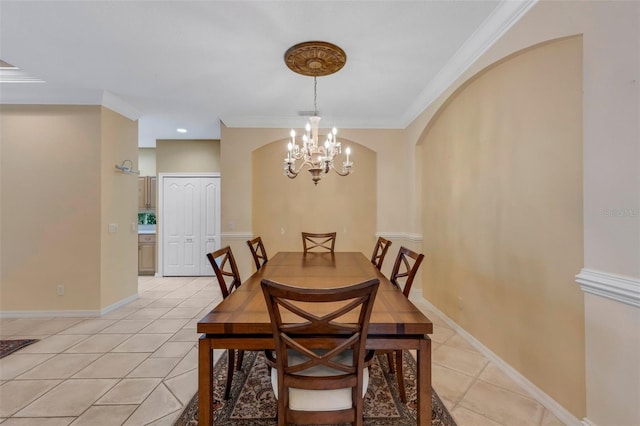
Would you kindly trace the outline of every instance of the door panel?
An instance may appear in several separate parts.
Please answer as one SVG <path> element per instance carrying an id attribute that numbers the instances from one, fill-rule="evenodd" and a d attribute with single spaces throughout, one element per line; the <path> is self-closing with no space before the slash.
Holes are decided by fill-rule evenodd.
<path id="1" fill-rule="evenodd" d="M 203 251 L 204 255 L 214 251 L 220 247 L 219 240 L 220 231 L 219 203 L 220 196 L 219 191 L 219 179 L 215 178 L 203 178 L 201 193 L 202 195 L 202 209 L 203 215 L 201 221 L 201 239 L 203 243 Z M 213 271 L 208 261 L 203 260 L 201 264 L 201 275 L 213 275 Z"/>
<path id="2" fill-rule="evenodd" d="M 212 275 L 213 271 L 206 258 L 206 253 L 213 251 L 219 247 L 220 222 L 219 211 L 219 178 L 207 177 L 163 177 L 163 227 L 163 276 L 189 276 Z"/>

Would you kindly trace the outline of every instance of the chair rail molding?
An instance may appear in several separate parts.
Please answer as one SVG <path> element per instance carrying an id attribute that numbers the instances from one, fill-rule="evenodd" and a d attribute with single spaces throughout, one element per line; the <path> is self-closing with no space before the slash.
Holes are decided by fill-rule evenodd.
<path id="1" fill-rule="evenodd" d="M 583 268 L 576 277 L 576 281 L 580 286 L 583 292 L 593 294 L 633 306 L 640 309 L 640 279 L 636 278 L 618 275 L 590 269 Z"/>
<path id="2" fill-rule="evenodd" d="M 413 242 L 418 243 L 422 242 L 423 238 L 424 237 L 420 234 L 409 233 L 403 232 L 377 232 L 375 236 L 378 237 L 382 237 L 388 239 L 402 239 Z"/>
<path id="3" fill-rule="evenodd" d="M 254 234 L 251 232 L 228 232 L 226 233 L 221 233 L 221 240 L 239 240 L 246 241 L 246 240 L 254 238 Z"/>

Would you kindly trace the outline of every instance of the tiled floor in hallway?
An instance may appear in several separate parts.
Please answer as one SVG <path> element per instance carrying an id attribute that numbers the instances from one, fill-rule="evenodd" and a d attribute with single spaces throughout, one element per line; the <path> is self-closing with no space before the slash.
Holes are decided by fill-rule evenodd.
<path id="1" fill-rule="evenodd" d="M 132 426 L 136 425 L 170 426 L 197 389 L 197 321 L 221 300 L 219 288 L 212 277 L 159 278 L 139 277 L 139 299 L 106 315 L 96 318 L 38 318 L 0 319 L 0 335 L 1 339 L 36 338 L 40 341 L 0 360 L 0 425 L 5 426 Z M 437 316 L 420 303 L 416 303 L 434 323 L 433 348 L 433 385 L 460 426 L 505 425 L 562 425 L 555 417 L 527 394 Z"/>

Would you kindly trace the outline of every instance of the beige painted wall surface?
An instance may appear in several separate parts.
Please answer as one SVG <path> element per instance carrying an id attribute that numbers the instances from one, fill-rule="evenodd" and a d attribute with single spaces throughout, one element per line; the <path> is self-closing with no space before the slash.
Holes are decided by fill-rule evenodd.
<path id="1" fill-rule="evenodd" d="M 156 169 L 157 173 L 178 173 L 182 172 L 195 173 L 220 172 L 220 140 L 158 140 L 156 143 Z"/>
<path id="2" fill-rule="evenodd" d="M 138 165 L 140 173 L 140 176 L 156 176 L 156 148 L 138 148 Z"/>
<path id="3" fill-rule="evenodd" d="M 376 221 L 376 156 L 374 152 L 360 145 L 353 143 L 347 143 L 358 155 L 358 172 L 345 177 L 338 176 L 334 171 L 327 175 L 315 186 L 308 171 L 305 167 L 295 179 L 290 179 L 283 174 L 283 168 L 276 165 L 283 162 L 283 148 L 287 141 L 277 141 L 253 151 L 252 213 L 253 221 L 253 234 L 261 236 L 270 253 L 274 254 L 279 251 L 298 251 L 302 249 L 301 232 L 337 232 L 336 251 L 360 251 L 369 253 L 375 243 Z"/>
<path id="4" fill-rule="evenodd" d="M 594 425 L 611 425 L 634 426 L 640 424 L 640 361 L 640 308 L 586 293 L 585 298 L 585 308 L 591 312 L 586 325 L 586 341 L 592 345 L 586 356 L 587 380 L 587 387 L 595 391 L 587 393 L 588 416 Z M 603 362 L 608 362 L 613 357 L 615 361 L 603 366 Z"/>
<path id="5" fill-rule="evenodd" d="M 2 267 L 0 308 L 3 312 L 14 311 L 95 310 L 100 306 L 100 177 L 101 169 L 100 130 L 101 108 L 94 106 L 20 106 L 2 105 L 0 117 L 2 160 L 0 172 L 2 176 L 1 194 L 3 210 L 1 226 L 3 248 L 1 261 Z M 65 296 L 58 296 L 55 289 L 59 285 L 65 285 Z"/>
<path id="6" fill-rule="evenodd" d="M 584 310 L 582 293 L 573 281 L 583 264 L 582 203 L 582 44 L 580 38 L 571 38 L 535 48 L 513 57 L 481 74 L 454 97 L 437 117 L 422 144 L 424 162 L 422 170 L 424 248 L 423 289 L 425 296 L 472 335 L 576 416 L 585 416 Z"/>
<path id="7" fill-rule="evenodd" d="M 100 307 L 105 308 L 115 303 L 137 294 L 138 286 L 138 236 L 137 232 L 138 190 L 138 176 L 134 174 L 124 174 L 115 169 L 114 165 L 119 164 L 125 159 L 131 159 L 136 165 L 138 150 L 137 143 L 138 123 L 103 107 L 101 116 L 102 120 L 101 135 L 102 170 L 101 177 L 101 225 L 100 229 L 101 241 L 101 290 Z M 116 233 L 109 233 L 109 224 L 115 224 L 119 227 Z"/>
<path id="8" fill-rule="evenodd" d="M 640 1 L 627 1 L 623 2 L 595 2 L 592 6 L 591 31 L 585 35 L 584 58 L 589 67 L 585 69 L 585 110 L 584 114 L 585 148 L 585 231 L 585 267 L 592 269 L 633 277 L 640 280 L 640 37 Z"/>

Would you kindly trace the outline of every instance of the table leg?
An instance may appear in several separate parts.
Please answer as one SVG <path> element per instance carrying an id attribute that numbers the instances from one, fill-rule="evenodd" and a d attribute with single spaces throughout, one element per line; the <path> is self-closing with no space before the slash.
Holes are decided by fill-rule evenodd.
<path id="1" fill-rule="evenodd" d="M 213 358 L 213 351 L 210 344 L 210 340 L 204 335 L 199 338 L 198 373 L 198 403 L 199 425 L 204 426 L 210 426 L 213 424 L 212 413 L 212 400 L 213 378 L 212 374 Z"/>
<path id="2" fill-rule="evenodd" d="M 432 410 L 431 403 L 431 389 L 432 385 L 431 381 L 431 339 L 426 335 L 419 342 L 419 348 L 417 351 L 418 370 L 417 375 L 417 424 L 424 426 L 431 425 Z"/>

